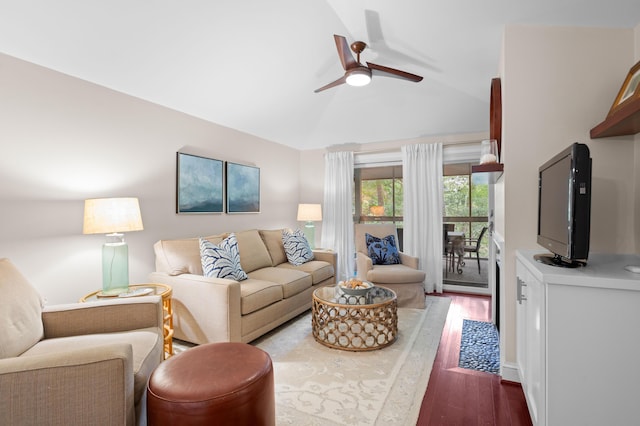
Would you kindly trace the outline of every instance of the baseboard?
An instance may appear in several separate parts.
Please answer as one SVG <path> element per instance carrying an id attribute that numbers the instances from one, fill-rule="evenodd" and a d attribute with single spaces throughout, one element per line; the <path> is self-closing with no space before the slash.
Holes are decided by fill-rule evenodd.
<path id="1" fill-rule="evenodd" d="M 516 383 L 520 383 L 520 379 L 517 367 L 515 364 L 507 363 L 503 363 L 501 366 L 500 374 L 503 380 Z"/>
<path id="2" fill-rule="evenodd" d="M 474 287 L 470 286 L 459 285 L 447 284 L 443 284 L 443 290 L 447 292 L 460 293 L 465 294 L 482 295 L 491 296 L 491 291 L 487 288 Z"/>

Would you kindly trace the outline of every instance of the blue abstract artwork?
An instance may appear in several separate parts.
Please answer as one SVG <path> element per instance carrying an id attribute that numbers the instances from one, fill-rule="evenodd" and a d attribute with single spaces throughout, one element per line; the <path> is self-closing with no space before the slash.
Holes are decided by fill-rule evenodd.
<path id="1" fill-rule="evenodd" d="M 223 161 L 177 152 L 177 192 L 176 213 L 222 213 L 224 208 L 224 176 Z"/>
<path id="2" fill-rule="evenodd" d="M 227 162 L 226 164 L 227 206 L 227 213 L 256 213 L 260 212 L 260 169 L 257 167 Z"/>

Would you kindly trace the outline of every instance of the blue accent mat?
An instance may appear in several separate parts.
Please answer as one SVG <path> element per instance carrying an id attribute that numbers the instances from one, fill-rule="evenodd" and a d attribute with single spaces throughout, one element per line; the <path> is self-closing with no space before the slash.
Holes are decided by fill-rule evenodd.
<path id="1" fill-rule="evenodd" d="M 459 361 L 459 367 L 474 370 L 498 374 L 500 369 L 499 344 L 499 339 L 497 330 L 494 324 L 488 322 L 484 322 L 464 319 L 462 331 Z"/>

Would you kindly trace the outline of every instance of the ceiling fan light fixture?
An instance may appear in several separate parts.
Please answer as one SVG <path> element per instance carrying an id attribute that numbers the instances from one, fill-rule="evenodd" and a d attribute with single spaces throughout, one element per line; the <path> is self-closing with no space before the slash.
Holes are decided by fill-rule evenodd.
<path id="1" fill-rule="evenodd" d="M 346 78 L 346 83 L 351 86 L 359 87 L 364 86 L 370 83 L 371 79 L 371 71 L 367 68 L 363 67 L 361 68 L 357 68 L 350 71 Z"/>

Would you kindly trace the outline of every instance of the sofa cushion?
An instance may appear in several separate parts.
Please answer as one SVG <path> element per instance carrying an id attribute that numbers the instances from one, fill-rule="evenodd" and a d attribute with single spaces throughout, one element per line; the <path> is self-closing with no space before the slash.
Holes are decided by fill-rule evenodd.
<path id="1" fill-rule="evenodd" d="M 138 404 L 146 388 L 147 381 L 151 374 L 158 364 L 158 360 L 162 358 L 164 349 L 164 342 L 160 338 L 156 328 L 149 328 L 132 331 L 112 333 L 95 334 L 47 339 L 40 342 L 25 352 L 22 356 L 50 355 L 60 351 L 61 357 L 71 349 L 79 349 L 92 348 L 112 344 L 128 343 L 132 346 L 134 382 L 134 402 Z"/>
<path id="2" fill-rule="evenodd" d="M 368 270 L 366 280 L 384 285 L 384 283 L 416 283 L 423 282 L 426 276 L 425 272 L 420 270 L 411 268 L 401 264 L 394 265 L 374 265 L 372 270 Z"/>
<path id="3" fill-rule="evenodd" d="M 297 294 L 311 287 L 312 285 L 312 278 L 310 274 L 299 270 L 287 269 L 275 267 L 269 267 L 257 270 L 250 273 L 250 277 L 256 279 L 274 282 L 281 285 L 283 290 L 283 297 L 287 298 Z"/>
<path id="4" fill-rule="evenodd" d="M 0 359 L 18 356 L 41 340 L 44 334 L 42 319 L 42 299 L 38 293 L 12 263 L 9 259 L 3 258 L 0 262 L 0 330 Z"/>
<path id="5" fill-rule="evenodd" d="M 242 281 L 240 285 L 241 301 L 241 315 L 246 315 L 270 305 L 283 299 L 283 289 L 281 285 L 274 282 L 255 279 L 250 277 L 248 280 Z"/>
<path id="6" fill-rule="evenodd" d="M 270 256 L 272 260 L 272 266 L 276 266 L 287 262 L 286 254 L 284 248 L 282 237 L 282 229 L 275 230 L 259 230 L 260 235 L 266 246 L 269 252 Z"/>
<path id="7" fill-rule="evenodd" d="M 373 265 L 388 265 L 401 263 L 399 252 L 396 245 L 395 236 L 393 235 L 388 235 L 382 238 L 377 237 L 365 232 L 366 243 L 368 254 L 372 261 Z"/>
<path id="8" fill-rule="evenodd" d="M 201 259 L 200 253 L 199 238 L 190 238 L 188 239 L 164 240 L 157 241 L 154 245 L 154 249 L 156 260 L 156 271 L 166 273 L 173 276 L 183 274 L 187 274 L 203 275 Z M 225 233 L 224 234 L 208 236 L 204 238 L 214 244 L 218 244 L 230 234 Z"/>
<path id="9" fill-rule="evenodd" d="M 235 236 L 232 232 L 228 237 L 223 240 L 220 245 L 216 245 L 203 238 L 199 238 L 200 246 L 202 266 L 204 276 L 209 277 L 233 279 L 239 281 L 247 279 L 247 275 L 241 267 L 237 241 Z"/>
<path id="10" fill-rule="evenodd" d="M 311 275 L 313 285 L 318 284 L 334 276 L 335 271 L 333 267 L 330 263 L 323 261 L 313 260 L 297 266 L 287 263 L 283 263 L 277 266 L 277 268 L 286 269 L 292 269 L 304 272 Z"/>
<path id="11" fill-rule="evenodd" d="M 314 259 L 313 252 L 304 234 L 298 229 L 294 230 L 296 231 L 282 230 L 282 236 L 284 249 L 289 263 L 297 266 Z"/>
<path id="12" fill-rule="evenodd" d="M 260 268 L 272 266 L 272 261 L 268 251 L 257 229 L 253 229 L 236 233 L 239 248 L 241 264 L 244 271 L 248 273 Z"/>

